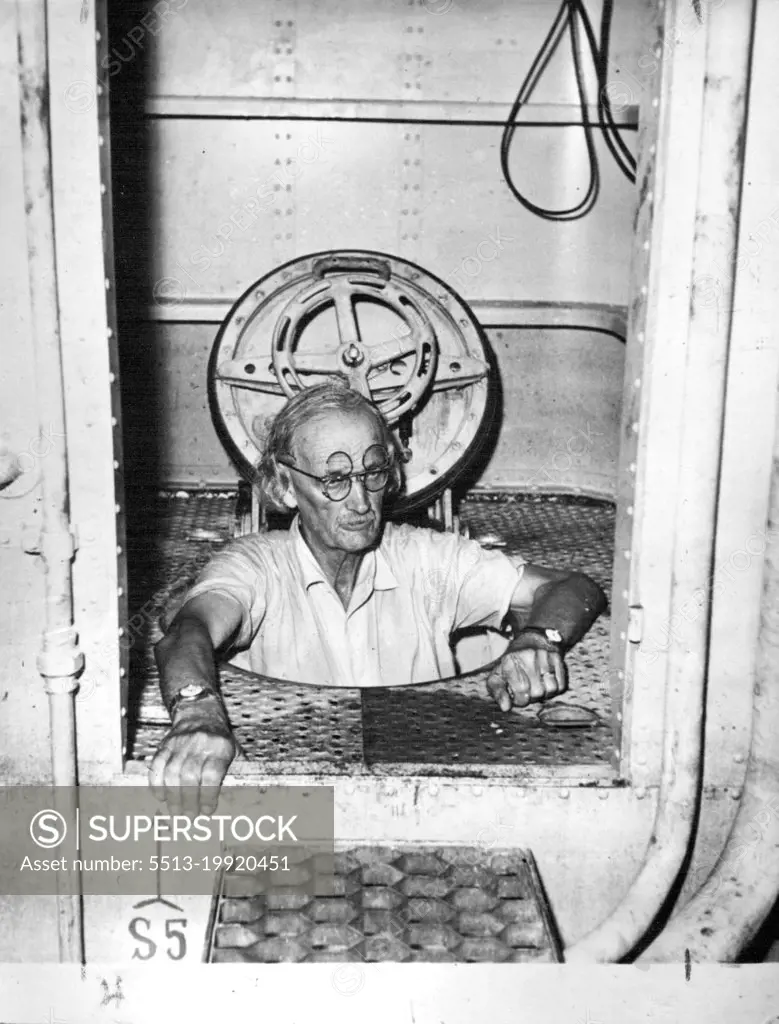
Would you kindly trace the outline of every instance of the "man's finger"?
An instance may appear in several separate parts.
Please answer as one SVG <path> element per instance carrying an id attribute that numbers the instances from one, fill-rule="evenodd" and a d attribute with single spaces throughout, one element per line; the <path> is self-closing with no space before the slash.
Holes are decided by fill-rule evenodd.
<path id="1" fill-rule="evenodd" d="M 543 693 L 539 696 L 542 699 L 556 695 L 558 691 L 558 683 L 554 668 L 554 654 L 540 649 L 537 653 L 537 660 L 541 683 L 543 687 Z"/>
<path id="2" fill-rule="evenodd" d="M 202 814 L 212 814 L 217 808 L 221 784 L 226 773 L 227 767 L 226 763 L 218 758 L 209 758 L 203 766 L 201 778 L 200 803 Z"/>
<path id="3" fill-rule="evenodd" d="M 202 773 L 204 764 L 202 755 L 197 753 L 190 753 L 183 762 L 180 774 L 180 783 L 183 800 L 183 813 L 191 818 L 196 817 L 200 810 L 200 789 Z"/>
<path id="4" fill-rule="evenodd" d="M 182 775 L 186 752 L 176 749 L 165 767 L 165 801 L 171 814 L 184 814 L 184 795 L 183 788 L 184 783 Z"/>
<path id="5" fill-rule="evenodd" d="M 487 689 L 490 695 L 498 705 L 501 711 L 506 712 L 510 710 L 512 705 L 512 699 L 505 680 L 499 670 L 489 676 L 487 682 Z"/>
<path id="6" fill-rule="evenodd" d="M 557 693 L 560 694 L 564 692 L 566 688 L 566 682 L 565 665 L 562 658 L 558 655 L 555 655 L 550 658 L 557 682 Z"/>
<path id="7" fill-rule="evenodd" d="M 165 779 L 167 766 L 172 756 L 172 752 L 167 744 L 163 743 L 158 750 L 153 759 L 149 767 L 149 783 L 155 798 L 162 803 L 166 800 L 165 783 Z"/>
<path id="8" fill-rule="evenodd" d="M 546 695 L 546 690 L 543 675 L 543 667 L 546 663 L 546 652 L 537 650 L 528 651 L 529 658 L 524 661 L 523 667 L 529 680 L 530 701 L 535 701 L 542 700 Z M 526 664 L 529 659 L 531 664 Z"/>
<path id="9" fill-rule="evenodd" d="M 504 671 L 508 678 L 509 686 L 515 705 L 519 707 L 526 707 L 531 701 L 531 685 L 529 676 L 526 670 L 524 661 L 517 656 L 506 659 Z"/>

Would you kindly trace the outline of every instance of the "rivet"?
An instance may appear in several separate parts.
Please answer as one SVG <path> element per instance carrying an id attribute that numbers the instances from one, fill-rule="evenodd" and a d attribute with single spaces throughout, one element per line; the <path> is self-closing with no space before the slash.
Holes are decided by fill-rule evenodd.
<path id="1" fill-rule="evenodd" d="M 626 639 L 626 633 L 624 632 L 620 632 L 619 637 L 620 635 L 620 640 L 624 640 L 623 641 Z"/>
<path id="2" fill-rule="evenodd" d="M 126 707 L 122 706 L 120 710 L 120 716 L 123 718 L 127 716 L 127 711 Z"/>
<path id="3" fill-rule="evenodd" d="M 623 553 L 624 558 L 628 560 L 631 558 L 631 554 L 630 550 L 624 550 Z"/>
<path id="4" fill-rule="evenodd" d="M 622 722 L 623 720 L 623 716 L 621 712 L 617 712 L 616 717 L 617 722 Z"/>
<path id="5" fill-rule="evenodd" d="M 635 462 L 634 462 L 630 464 L 629 469 L 630 473 L 635 473 L 637 468 L 637 466 Z"/>
<path id="6" fill-rule="evenodd" d="M 635 791 L 636 798 L 640 800 L 644 799 L 646 795 L 646 789 L 643 787 L 638 787 Z"/>
<path id="7" fill-rule="evenodd" d="M 117 418 L 113 416 L 111 420 L 112 426 L 116 427 L 118 423 Z"/>
<path id="8" fill-rule="evenodd" d="M 110 280 L 109 278 L 105 278 L 104 284 L 106 290 L 110 290 L 111 284 Z"/>
<path id="9" fill-rule="evenodd" d="M 115 506 L 115 510 L 116 514 L 120 514 L 121 512 L 121 508 L 120 504 L 116 503 Z"/>
<path id="10" fill-rule="evenodd" d="M 107 337 L 109 338 L 113 337 L 113 331 L 111 327 L 108 327 L 106 333 Z"/>
<path id="11" fill-rule="evenodd" d="M 646 765 L 647 761 L 646 755 L 643 753 L 639 753 L 636 758 L 637 764 L 642 765 Z"/>
<path id="12" fill-rule="evenodd" d="M 732 799 L 737 800 L 741 798 L 742 792 L 741 788 L 735 788 L 730 794 Z"/>
<path id="13" fill-rule="evenodd" d="M 634 507 L 629 505 L 626 511 L 628 516 L 633 516 L 634 514 Z"/>
<path id="14" fill-rule="evenodd" d="M 107 191 L 106 185 L 102 182 L 100 185 L 100 194 L 105 195 Z"/>
<path id="15" fill-rule="evenodd" d="M 650 145 L 649 150 L 650 155 L 654 156 L 656 152 L 656 146 L 654 143 Z"/>
<path id="16" fill-rule="evenodd" d="M 562 799 L 568 799 L 570 794 L 568 788 L 564 788 L 559 790 L 559 797 Z"/>
<path id="17" fill-rule="evenodd" d="M 113 460 L 113 468 L 117 471 L 120 467 L 118 460 Z"/>
<path id="18" fill-rule="evenodd" d="M 104 143 L 104 138 L 101 134 L 98 137 L 98 145 L 103 147 Z"/>
<path id="19" fill-rule="evenodd" d="M 654 196 L 653 191 L 649 191 L 647 194 L 646 199 L 647 202 L 652 202 Z"/>
<path id="20" fill-rule="evenodd" d="M 646 285 L 643 285 L 640 290 L 642 296 L 646 296 L 648 293 L 648 289 Z"/>
<path id="21" fill-rule="evenodd" d="M 604 787 L 598 789 L 598 795 L 599 799 L 604 800 L 608 799 L 609 795 L 609 790 Z"/>
<path id="22" fill-rule="evenodd" d="M 118 636 L 122 637 L 124 635 L 125 631 L 123 627 L 119 627 L 117 633 L 118 631 Z"/>
<path id="23" fill-rule="evenodd" d="M 644 343 L 645 339 L 645 334 L 643 331 L 638 333 L 637 338 L 639 342 L 640 343 Z"/>
<path id="24" fill-rule="evenodd" d="M 634 380 L 634 387 L 636 388 L 640 388 L 641 384 L 641 379 L 642 378 L 638 377 Z"/>
<path id="25" fill-rule="evenodd" d="M 439 786 L 434 783 L 429 785 L 428 790 L 428 794 L 433 797 L 437 796 L 439 793 Z"/>
<path id="26" fill-rule="evenodd" d="M 650 249 L 650 245 L 649 241 L 645 241 L 643 244 L 643 249 L 644 251 L 648 251 Z"/>
<path id="27" fill-rule="evenodd" d="M 101 40 L 101 35 L 99 31 L 96 31 L 95 35 L 95 39 L 98 44 Z"/>
<path id="28" fill-rule="evenodd" d="M 116 550 L 117 555 L 121 555 L 123 552 L 123 548 L 119 545 L 117 545 Z"/>
<path id="29" fill-rule="evenodd" d="M 126 755 L 127 751 L 127 749 L 126 745 L 123 745 L 122 748 L 122 754 L 125 755 Z"/>
<path id="30" fill-rule="evenodd" d="M 473 795 L 477 797 L 483 795 L 483 788 L 480 786 L 473 786 L 472 791 Z"/>
<path id="31" fill-rule="evenodd" d="M 658 97 L 654 97 L 652 101 L 652 107 L 656 109 L 659 105 L 659 99 Z"/>
<path id="32" fill-rule="evenodd" d="M 628 599 L 629 595 L 629 593 L 627 590 L 623 590 L 622 592 L 622 596 L 624 599 Z"/>
<path id="33" fill-rule="evenodd" d="M 733 759 L 736 763 L 740 764 L 745 761 L 745 757 L 743 753 L 735 754 Z"/>
<path id="34" fill-rule="evenodd" d="M 617 677 L 620 679 L 624 679 L 625 675 L 625 674 L 624 670 L 620 669 L 617 672 Z"/>
<path id="35" fill-rule="evenodd" d="M 118 587 L 117 590 L 117 597 L 122 597 L 124 593 L 124 588 L 122 587 Z"/>
<path id="36" fill-rule="evenodd" d="M 114 383 L 116 379 L 115 375 L 113 372 L 109 372 L 108 377 L 109 383 Z"/>
<path id="37" fill-rule="evenodd" d="M 119 674 L 122 679 L 126 676 L 126 670 L 124 667 L 120 667 Z"/>

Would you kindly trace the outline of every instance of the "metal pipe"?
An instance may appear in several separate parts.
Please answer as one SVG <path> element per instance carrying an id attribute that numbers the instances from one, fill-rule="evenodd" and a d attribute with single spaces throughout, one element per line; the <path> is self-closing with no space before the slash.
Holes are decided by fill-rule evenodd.
<path id="1" fill-rule="evenodd" d="M 670 621 L 679 624 L 671 632 L 665 691 L 663 761 L 657 812 L 647 853 L 637 876 L 622 902 L 605 921 L 566 951 L 567 962 L 613 962 L 626 957 L 648 931 L 671 894 L 692 843 L 702 780 L 703 732 L 716 525 L 733 293 L 732 266 L 721 282 L 721 306 L 711 307 L 695 282 L 710 277 L 710 269 L 736 246 L 742 171 L 742 157 L 754 1 L 716 7 L 708 16 L 701 138 L 701 152 L 686 353 L 684 416 L 679 452 L 679 488 L 675 514 Z M 690 617 L 683 613 L 692 607 L 698 612 Z M 667 162 L 674 154 L 664 153 Z"/>
<path id="2" fill-rule="evenodd" d="M 775 738 L 779 735 L 779 395 L 766 540 L 764 580 L 753 694 L 753 733 L 742 801 L 731 832 L 712 873 L 696 895 L 671 921 L 640 959 L 665 962 L 682 958 L 686 952 L 697 961 L 732 961 L 753 938 L 779 896 L 779 746 Z"/>
<path id="3" fill-rule="evenodd" d="M 49 113 L 49 84 L 46 0 L 17 0 L 17 17 L 21 131 L 31 307 L 31 323 L 35 365 L 39 434 L 59 439 L 41 465 L 41 532 L 37 552 L 43 559 L 45 579 L 45 622 L 37 668 L 44 678 L 49 699 L 52 781 L 59 804 L 72 811 L 77 800 L 77 770 L 74 691 L 83 662 L 74 626 L 71 563 L 75 552 L 69 518 L 67 452 L 62 355 L 58 298 Z M 58 898 L 59 949 L 61 961 L 83 962 L 83 926 L 81 908 L 81 882 L 79 874 L 61 873 Z"/>

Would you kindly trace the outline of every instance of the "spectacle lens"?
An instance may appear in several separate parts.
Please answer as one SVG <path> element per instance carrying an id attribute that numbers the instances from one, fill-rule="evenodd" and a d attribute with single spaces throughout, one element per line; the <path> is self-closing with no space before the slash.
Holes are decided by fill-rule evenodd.
<path id="1" fill-rule="evenodd" d="M 370 447 L 363 456 L 364 473 L 353 473 L 353 463 L 347 452 L 334 452 L 327 460 L 328 475 L 322 481 L 326 496 L 334 501 L 344 500 L 350 492 L 353 478 L 362 478 L 367 491 L 374 492 L 382 490 L 387 484 L 391 463 L 389 455 L 384 446 L 377 444 Z"/>

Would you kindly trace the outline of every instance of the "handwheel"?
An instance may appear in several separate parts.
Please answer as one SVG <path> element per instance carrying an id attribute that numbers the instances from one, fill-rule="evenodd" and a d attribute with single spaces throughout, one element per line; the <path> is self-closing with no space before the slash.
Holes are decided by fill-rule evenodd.
<path id="1" fill-rule="evenodd" d="M 336 256 L 317 259 L 312 266 L 314 283 L 290 301 L 283 311 L 274 331 L 272 346 L 273 368 L 284 392 L 291 398 L 304 387 L 300 374 L 332 375 L 345 372 L 352 387 L 374 401 L 390 424 L 395 423 L 419 403 L 435 375 L 438 351 L 432 324 L 420 305 L 403 286 L 392 282 L 389 264 L 373 258 L 346 260 Z M 363 341 L 355 310 L 356 300 L 367 296 L 393 310 L 405 326 L 399 336 L 370 346 Z M 304 327 L 327 306 L 334 306 L 340 343 L 336 350 L 299 354 L 297 349 Z M 388 388 L 383 381 L 385 369 L 412 354 L 414 362 L 399 374 L 401 380 Z"/>
<path id="2" fill-rule="evenodd" d="M 298 258 L 255 282 L 233 306 L 215 339 L 208 370 L 209 397 L 216 428 L 242 474 L 249 478 L 260 457 L 271 420 L 292 395 L 335 374 L 345 375 L 351 386 L 374 401 L 407 449 L 406 491 L 395 507 L 406 509 L 430 503 L 465 469 L 486 427 L 491 379 L 484 336 L 470 309 L 448 286 L 416 265 L 389 255 L 365 251 L 345 251 Z"/>

